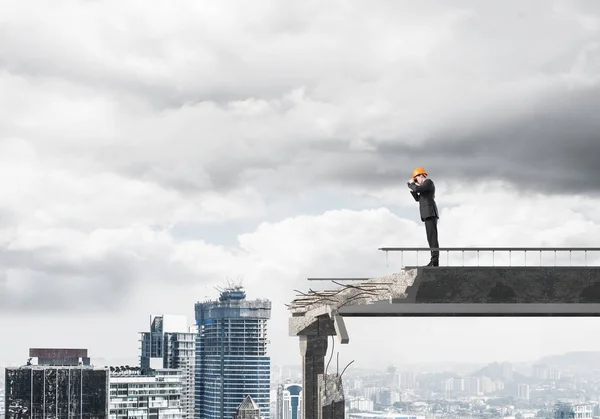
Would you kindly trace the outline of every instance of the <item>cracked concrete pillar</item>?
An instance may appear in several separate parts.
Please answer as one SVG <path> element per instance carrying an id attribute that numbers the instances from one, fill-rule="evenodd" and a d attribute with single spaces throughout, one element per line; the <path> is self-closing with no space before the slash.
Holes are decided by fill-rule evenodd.
<path id="1" fill-rule="evenodd" d="M 345 419 L 345 402 L 343 390 L 342 379 L 340 375 L 336 373 L 323 375 L 319 375 L 319 414 L 318 419 Z"/>
<path id="2" fill-rule="evenodd" d="M 302 357 L 303 379 L 302 385 L 303 397 L 303 419 L 317 419 L 319 406 L 319 375 L 324 374 L 325 362 L 325 357 L 327 350 L 327 342 L 328 336 L 310 335 L 300 335 L 299 338 L 300 349 Z"/>

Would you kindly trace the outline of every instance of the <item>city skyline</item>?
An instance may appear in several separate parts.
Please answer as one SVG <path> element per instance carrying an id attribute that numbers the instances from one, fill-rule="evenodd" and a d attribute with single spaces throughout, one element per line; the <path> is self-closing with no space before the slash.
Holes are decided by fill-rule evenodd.
<path id="1" fill-rule="evenodd" d="M 595 331 L 594 318 L 493 318 L 449 318 L 345 318 L 350 336 L 350 344 L 341 345 L 336 336 L 333 350 L 340 353 L 340 360 L 345 364 L 354 359 L 354 367 L 383 369 L 390 365 L 403 366 L 446 364 L 482 365 L 493 362 L 534 363 L 542 357 L 572 352 L 589 351 L 600 352 L 600 343 L 583 337 Z M 156 311 L 143 314 L 138 318 L 141 329 L 133 331 L 124 330 L 114 337 L 121 342 L 129 342 L 126 348 L 118 348 L 107 353 L 96 352 L 85 332 L 80 336 L 55 334 L 48 340 L 30 336 L 18 342 L 13 349 L 24 348 L 17 357 L 0 359 L 0 366 L 23 366 L 26 360 L 23 355 L 31 347 L 89 347 L 98 365 L 137 365 L 139 361 L 138 343 L 140 330 L 147 328 L 148 316 L 155 316 L 160 310 L 157 305 Z M 274 366 L 300 366 L 301 359 L 296 337 L 289 337 L 288 348 L 295 351 L 283 357 L 272 349 L 272 344 L 267 344 L 267 350 Z M 390 330 L 401 325 L 405 328 L 402 333 L 414 344 L 399 350 L 385 344 L 388 338 L 379 333 L 380 329 L 369 327 L 376 322 L 379 328 L 385 327 Z M 456 337 L 456 330 L 451 328 L 457 324 L 467 330 L 478 330 L 482 339 L 466 348 Z M 423 349 L 435 344 L 443 341 L 444 347 L 463 349 L 464 356 L 445 356 L 436 351 L 434 356 L 423 356 Z M 581 337 L 555 342 L 553 332 L 557 329 L 565 329 L 581 330 Z M 506 327 L 507 323 L 519 324 L 518 333 L 506 336 L 511 343 L 507 348 L 501 345 L 505 337 L 497 332 L 498 325 Z M 193 305 L 190 314 L 182 314 L 181 310 L 162 311 L 164 315 L 184 317 L 188 328 L 195 326 Z M 410 339 L 412 333 L 421 327 L 436 331 L 430 335 L 414 334 L 420 341 Z M 211 294 L 193 304 L 214 301 L 220 292 L 215 288 Z M 378 347 L 378 358 L 363 355 L 370 347 Z M 539 340 L 540 324 L 548 335 L 545 342 Z M 328 357 L 332 352 L 332 338 L 328 342 Z M 538 342 L 539 350 L 526 346 Z M 233 282 L 225 281 L 220 285 L 225 288 Z M 588 329 L 581 325 L 581 319 L 586 321 Z M 269 341 L 273 340 L 273 332 L 269 331 Z M 38 342 L 34 346 L 26 342 Z M 253 298 L 262 298 L 255 294 Z"/>
<path id="2" fill-rule="evenodd" d="M 0 346 L 0 364 L 22 364 L 28 347 L 87 347 L 93 359 L 137 359 L 137 331 L 145 330 L 149 313 L 169 313 L 193 319 L 195 303 L 211 299 L 228 278 L 241 279 L 249 297 L 272 300 L 269 352 L 273 365 L 300 363 L 298 339 L 289 336 L 287 305 L 298 290 L 308 288 L 306 277 L 360 277 L 385 275 L 400 269 L 399 255 L 391 254 L 387 265 L 380 246 L 427 246 L 425 230 L 406 183 L 415 167 L 424 167 L 436 184 L 440 246 L 598 246 L 600 234 L 600 140 L 600 120 L 593 109 L 600 109 L 600 4 L 594 1 L 430 2 L 387 1 L 367 2 L 239 2 L 227 0 L 215 4 L 186 0 L 171 4 L 65 0 L 53 5 L 30 1 L 7 0 L 0 7 L 3 40 L 0 49 L 0 325 L 6 345 Z M 590 339 L 600 327 L 596 319 L 354 319 L 346 320 L 351 343 L 337 346 L 342 364 L 355 360 L 353 367 L 434 361 L 534 360 L 548 354 L 579 350 L 600 350 L 600 343 Z M 587 263 L 599 265 L 600 255 L 589 254 Z M 556 330 L 568 332 L 569 339 L 556 339 Z"/>
<path id="3" fill-rule="evenodd" d="M 444 370 L 412 372 L 390 366 L 384 371 L 369 370 L 351 371 L 344 378 L 346 408 L 350 418 L 383 417 L 392 414 L 398 419 L 404 419 L 409 416 L 421 419 L 468 417 L 484 419 L 501 415 L 510 419 L 543 418 L 552 419 L 554 411 L 584 413 L 580 418 L 592 419 L 600 414 L 600 376 L 597 367 L 600 357 L 600 351 L 593 354 L 570 354 L 545 360 L 546 364 L 524 369 L 518 365 L 504 362 L 491 364 L 475 371 L 449 372 Z M 6 372 L 10 389 L 7 393 L 11 412 L 20 407 L 38 409 L 43 408 L 61 411 L 67 408 L 65 399 L 53 406 L 54 394 L 69 394 L 68 387 L 79 380 L 65 380 L 69 367 L 74 375 L 86 370 L 107 375 L 110 386 L 110 400 L 101 401 L 107 395 L 101 395 L 96 401 L 110 405 L 111 414 L 118 413 L 123 416 L 131 412 L 113 410 L 133 401 L 124 389 L 131 384 L 137 392 L 140 381 L 139 368 L 122 367 L 99 369 L 90 368 L 87 349 L 61 348 L 63 349 L 37 348 L 30 350 L 30 356 L 38 358 L 31 367 L 23 366 Z M 272 417 L 278 419 L 293 418 L 294 404 L 288 397 L 298 393 L 297 379 L 287 380 L 282 376 L 271 381 L 271 390 L 277 389 L 277 404 L 271 404 Z M 168 378 L 174 390 L 180 387 L 183 379 L 178 370 L 161 370 L 155 377 L 151 370 L 144 380 L 144 388 L 156 386 L 155 380 L 165 384 L 163 380 Z M 160 318 L 153 316 L 150 324 L 155 333 L 165 330 L 187 330 L 181 318 L 165 315 Z M 174 406 L 160 405 L 179 417 L 178 406 L 179 399 L 169 397 Z M 137 395 L 141 404 L 147 403 L 147 393 Z M 46 373 L 44 380 L 40 379 L 45 367 L 59 370 Z M 280 391 L 287 387 L 296 389 L 286 396 Z M 33 387 L 28 383 L 30 373 L 37 378 Z M 84 394 L 96 394 L 94 387 L 86 387 Z M 64 377 L 56 387 L 52 384 L 59 376 Z M 254 401 L 247 399 L 243 404 L 257 406 Z M 0 405 L 2 405 L 4 393 L 0 392 Z M 171 353 L 177 359 L 182 354 Z M 99 381 L 99 387 L 107 387 Z M 77 410 L 76 402 L 71 408 Z M 39 397 L 43 392 L 47 398 Z"/>
<path id="4" fill-rule="evenodd" d="M 369 337 L 365 337 L 365 332 L 358 331 L 350 336 L 356 335 L 364 346 L 371 344 L 378 347 L 378 356 L 376 361 L 371 357 L 355 358 L 355 367 L 361 369 L 385 369 L 390 366 L 403 367 L 411 367 L 424 366 L 447 365 L 481 366 L 496 362 L 508 362 L 514 364 L 535 364 L 542 358 L 550 356 L 582 352 L 592 352 L 600 354 L 600 349 L 596 349 L 594 342 L 586 346 L 579 343 L 563 346 L 563 350 L 556 350 L 556 344 L 541 351 L 536 356 L 526 357 L 494 356 L 493 345 L 488 342 L 483 343 L 479 348 L 489 347 L 488 355 L 478 358 L 473 356 L 471 351 L 465 351 L 466 355 L 461 358 L 436 356 L 429 358 L 418 358 L 413 361 L 405 359 L 406 352 L 398 351 L 398 357 L 390 357 L 380 356 L 394 352 L 381 347 L 384 340 L 373 340 Z M 99 366 L 120 365 L 138 365 L 140 353 L 136 346 L 139 339 L 139 331 L 133 331 L 133 337 L 129 336 L 126 340 L 133 342 L 134 346 L 128 345 L 124 352 L 129 352 L 131 356 L 119 357 L 107 357 L 95 352 L 94 347 L 89 347 L 92 364 Z M 69 342 L 87 342 L 79 337 L 74 339 L 72 335 L 52 340 L 57 344 L 49 345 L 40 344 L 36 347 L 60 348 L 67 347 L 88 347 L 84 344 L 65 344 Z M 27 358 L 24 354 L 32 347 L 36 346 L 21 342 L 16 346 L 26 348 L 12 361 L 0 360 L 0 367 L 25 365 Z M 349 345 L 343 345 L 335 338 L 333 349 L 335 353 L 340 352 L 340 358 L 345 364 L 349 361 L 348 357 L 355 354 L 347 349 L 352 347 L 354 338 Z M 409 318 L 404 321 L 425 320 L 446 320 L 450 322 L 458 320 L 472 320 L 485 321 L 493 323 L 495 319 L 502 322 L 510 319 L 496 318 L 483 318 L 479 319 L 461 318 L 427 319 Z M 555 319 L 515 318 L 514 321 L 526 321 L 546 320 L 547 326 L 552 328 L 556 320 L 572 323 L 576 319 L 553 318 Z M 301 363 L 301 358 L 298 352 L 297 362 L 271 362 L 271 366 L 282 367 L 299 367 Z M 164 312 L 165 316 L 185 317 L 189 328 L 194 326 L 193 316 L 172 312 Z M 147 328 L 148 316 L 157 316 L 150 313 L 143 316 L 142 329 Z M 399 319 L 379 318 L 377 322 L 397 322 Z M 331 354 L 332 348 L 332 339 L 328 340 L 328 358 Z M 345 323 L 354 326 L 355 318 L 346 318 Z M 278 356 L 269 348 L 273 345 L 267 345 L 269 357 Z M 514 353 L 522 353 L 523 349 L 519 344 Z M 35 338 L 30 341 L 44 343 L 40 340 Z M 452 342 L 444 339 L 444 346 Z M 433 337 L 438 341 L 441 334 Z M 370 319 L 359 319 L 368 323 Z M 523 333 L 521 337 L 525 338 L 528 333 Z M 493 324 L 487 325 L 493 330 Z"/>

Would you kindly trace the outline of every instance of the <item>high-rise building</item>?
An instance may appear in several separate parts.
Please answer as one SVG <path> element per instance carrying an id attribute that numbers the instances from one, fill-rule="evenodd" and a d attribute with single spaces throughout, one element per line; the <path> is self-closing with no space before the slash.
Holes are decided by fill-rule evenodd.
<path id="1" fill-rule="evenodd" d="M 529 400 L 530 398 L 530 388 L 528 384 L 519 384 L 517 387 L 517 398 L 521 400 Z"/>
<path id="2" fill-rule="evenodd" d="M 442 380 L 439 383 L 439 390 L 444 393 L 449 393 L 455 391 L 455 380 L 451 378 L 446 379 Z M 460 389 L 456 387 L 456 391 L 460 391 Z"/>
<path id="3" fill-rule="evenodd" d="M 400 385 L 400 375 L 397 371 L 397 369 L 393 366 L 389 366 L 387 369 L 386 373 L 385 384 L 386 387 L 394 388 L 398 388 Z"/>
<path id="4" fill-rule="evenodd" d="M 546 380 L 548 379 L 549 371 L 549 370 L 548 366 L 540 364 L 533 365 L 532 372 L 534 378 L 541 381 Z"/>
<path id="5" fill-rule="evenodd" d="M 231 418 L 236 412 L 237 407 L 249 396 L 256 402 L 263 418 L 270 419 L 270 358 L 267 354 L 267 325 L 271 312 L 271 302 L 267 300 L 246 300 L 246 294 L 240 285 L 222 290 L 218 301 L 210 301 L 195 304 L 195 314 L 198 333 L 196 340 L 196 417 L 202 419 L 216 419 Z"/>
<path id="6" fill-rule="evenodd" d="M 291 384 L 282 384 L 278 386 L 277 397 L 277 417 L 274 419 L 302 419 L 302 384 Z"/>
<path id="7" fill-rule="evenodd" d="M 401 389 L 415 389 L 418 387 L 416 378 L 416 374 L 413 372 L 402 372 L 400 375 L 400 385 Z"/>
<path id="8" fill-rule="evenodd" d="M 548 372 L 548 379 L 553 381 L 557 381 L 561 379 L 561 372 L 559 369 L 553 368 L 555 369 L 550 369 Z"/>
<path id="9" fill-rule="evenodd" d="M 193 418 L 195 402 L 194 398 L 195 380 L 195 341 L 196 333 L 187 326 L 187 316 L 173 315 L 150 315 L 150 332 L 140 332 L 141 353 L 140 358 L 140 366 L 145 369 L 149 368 L 158 369 L 172 369 L 179 370 L 184 377 L 181 400 L 181 406 L 183 410 L 183 418 Z"/>
<path id="10" fill-rule="evenodd" d="M 481 383 L 483 394 L 487 394 L 492 393 L 496 391 L 495 385 L 492 379 L 488 377 L 483 376 L 482 378 L 481 376 Z"/>
<path id="11" fill-rule="evenodd" d="M 109 409 L 110 419 L 144 418 L 167 419 L 182 419 L 185 413 L 182 398 L 186 378 L 183 371 L 175 369 L 156 369 L 130 368 L 126 367 L 110 367 L 110 400 Z"/>
<path id="12" fill-rule="evenodd" d="M 467 387 L 468 385 L 468 390 L 467 390 L 470 395 L 482 395 L 483 393 L 482 382 L 480 378 L 478 377 L 469 377 L 466 381 Z"/>
<path id="13" fill-rule="evenodd" d="M 55 349 L 33 348 L 30 352 L 30 358 L 38 358 L 38 365 L 32 364 L 30 359 L 27 365 L 19 367 L 10 367 L 5 369 L 5 392 L 6 398 L 5 415 L 6 419 L 27 418 L 64 417 L 74 417 L 104 419 L 108 418 L 109 382 L 109 373 L 106 368 L 97 369 L 89 365 L 89 360 L 86 349 Z"/>
<path id="14" fill-rule="evenodd" d="M 453 384 L 452 389 L 456 392 L 463 392 L 467 390 L 468 384 L 466 379 L 458 377 L 460 378 L 454 378 L 453 380 Z"/>

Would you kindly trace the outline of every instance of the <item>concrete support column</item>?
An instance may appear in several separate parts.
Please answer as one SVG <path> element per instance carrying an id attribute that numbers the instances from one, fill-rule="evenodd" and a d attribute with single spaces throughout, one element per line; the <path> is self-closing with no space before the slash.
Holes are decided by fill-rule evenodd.
<path id="1" fill-rule="evenodd" d="M 345 403 L 343 390 L 342 379 L 339 374 L 335 373 L 336 374 L 319 375 L 319 392 L 320 396 L 319 413 L 318 419 L 345 419 Z"/>
<path id="2" fill-rule="evenodd" d="M 300 335 L 299 338 L 300 351 L 302 356 L 303 380 L 302 384 L 303 398 L 303 419 L 318 419 L 318 410 L 321 403 L 319 403 L 319 375 L 324 373 L 325 365 L 325 357 L 327 350 L 327 342 L 328 336 L 310 335 Z"/>

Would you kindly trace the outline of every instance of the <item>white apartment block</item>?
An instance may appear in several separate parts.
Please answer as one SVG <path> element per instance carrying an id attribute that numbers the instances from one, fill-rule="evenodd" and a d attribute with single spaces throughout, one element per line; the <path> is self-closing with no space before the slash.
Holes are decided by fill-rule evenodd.
<path id="1" fill-rule="evenodd" d="M 109 419 L 118 419 L 135 418 L 144 419 L 148 418 L 165 419 L 183 419 L 184 415 L 181 402 L 182 394 L 186 376 L 179 371 L 166 369 L 162 370 L 143 371 L 139 368 L 111 367 L 109 382 Z"/>

